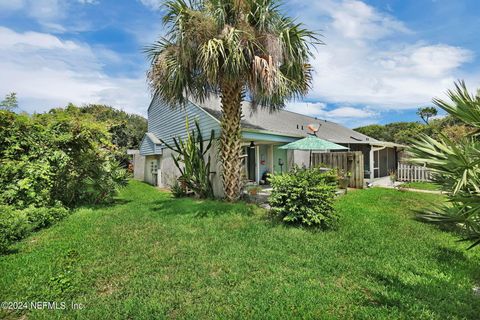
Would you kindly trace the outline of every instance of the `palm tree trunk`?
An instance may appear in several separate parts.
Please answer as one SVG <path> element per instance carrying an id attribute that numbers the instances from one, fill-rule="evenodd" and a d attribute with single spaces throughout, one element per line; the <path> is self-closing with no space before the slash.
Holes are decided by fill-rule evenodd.
<path id="1" fill-rule="evenodd" d="M 240 123 L 242 112 L 241 108 L 242 94 L 242 87 L 240 83 L 228 83 L 226 82 L 221 84 L 221 100 L 222 106 L 221 129 L 221 158 L 223 169 L 222 173 L 225 196 L 228 201 L 236 201 L 240 198 L 241 184 L 241 144 L 241 130 Z"/>

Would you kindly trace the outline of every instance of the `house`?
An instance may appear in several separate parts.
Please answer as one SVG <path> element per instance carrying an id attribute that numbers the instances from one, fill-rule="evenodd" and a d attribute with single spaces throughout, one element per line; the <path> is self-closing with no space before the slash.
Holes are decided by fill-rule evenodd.
<path id="1" fill-rule="evenodd" d="M 283 150 L 278 147 L 307 136 L 309 124 L 319 128 L 317 136 L 323 139 L 346 146 L 352 151 L 361 151 L 364 156 L 364 166 L 365 177 L 369 179 L 386 176 L 396 168 L 398 151 L 403 147 L 393 143 L 380 141 L 357 132 L 336 123 L 284 110 L 271 112 L 267 110 L 259 108 L 253 111 L 248 102 L 243 102 L 242 107 L 243 115 L 241 123 L 242 131 L 245 178 L 252 181 L 259 182 L 263 180 L 266 172 L 273 173 L 280 173 L 289 169 L 295 164 L 302 166 L 309 165 L 309 153 L 304 151 Z M 139 156 L 144 157 L 145 164 L 143 165 L 144 175 L 143 180 L 161 186 L 169 186 L 179 173 L 174 165 L 171 151 L 161 143 L 160 139 L 170 144 L 174 137 L 186 137 L 185 123 L 187 118 L 192 122 L 196 118 L 199 122 L 202 133 L 206 140 L 210 138 L 210 133 L 213 129 L 217 138 L 220 134 L 220 128 L 221 106 L 219 98 L 213 97 L 201 103 L 191 100 L 182 108 L 171 108 L 158 97 L 154 97 L 148 109 L 148 130 L 141 143 Z M 220 167 L 218 159 L 218 148 L 211 149 L 212 163 L 212 178 L 216 194 L 222 194 Z"/>

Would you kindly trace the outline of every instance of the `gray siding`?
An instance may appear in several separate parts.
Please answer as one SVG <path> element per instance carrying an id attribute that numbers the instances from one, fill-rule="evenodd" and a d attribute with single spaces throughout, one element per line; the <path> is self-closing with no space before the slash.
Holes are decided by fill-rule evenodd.
<path id="1" fill-rule="evenodd" d="M 148 134 L 145 134 L 140 146 L 140 154 L 144 156 L 147 155 L 161 154 L 162 153 L 160 147 L 160 145 L 154 143 L 148 136 Z"/>
<path id="2" fill-rule="evenodd" d="M 144 137 L 140 146 L 140 154 L 144 155 L 153 154 L 155 153 L 155 146 L 153 142 L 149 139 L 146 137 Z"/>
<path id="3" fill-rule="evenodd" d="M 198 119 L 204 139 L 209 139 L 211 130 L 215 130 L 215 136 L 219 138 L 220 127 L 218 121 L 202 109 L 190 102 L 184 107 L 172 108 L 157 97 L 155 97 L 150 106 L 148 112 L 148 131 L 154 133 L 156 137 L 163 140 L 169 144 L 173 144 L 173 137 L 186 137 L 186 117 L 188 117 L 190 129 L 194 129 L 194 120 Z"/>

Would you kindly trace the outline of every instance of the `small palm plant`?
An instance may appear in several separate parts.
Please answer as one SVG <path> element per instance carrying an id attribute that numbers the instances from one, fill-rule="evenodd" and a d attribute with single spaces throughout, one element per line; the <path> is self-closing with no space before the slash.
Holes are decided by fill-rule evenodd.
<path id="1" fill-rule="evenodd" d="M 210 177 L 211 173 L 211 157 L 208 153 L 212 146 L 215 137 L 214 130 L 211 131 L 209 140 L 206 145 L 202 134 L 200 128 L 198 121 L 195 121 L 195 130 L 190 131 L 188 119 L 186 119 L 186 126 L 187 136 L 185 139 L 179 138 L 173 138 L 173 146 L 162 140 L 161 141 L 166 147 L 175 152 L 172 158 L 176 167 L 180 172 L 180 177 L 177 179 L 182 182 L 186 187 L 192 190 L 200 198 L 213 198 L 214 196 L 212 181 Z M 176 186 L 173 191 L 177 192 Z"/>
<path id="2" fill-rule="evenodd" d="M 153 93 L 173 106 L 183 105 L 190 96 L 202 102 L 211 94 L 218 94 L 221 99 L 222 112 L 221 123 L 221 151 L 220 158 L 223 168 L 222 172 L 225 195 L 227 200 L 234 201 L 239 198 L 242 185 L 241 180 L 241 133 L 240 120 L 242 116 L 241 102 L 249 95 L 252 105 L 269 108 L 273 110 L 283 107 L 286 100 L 305 95 L 310 87 L 312 67 L 309 63 L 312 46 L 320 42 L 315 33 L 306 29 L 300 24 L 282 14 L 278 0 L 169 0 L 164 3 L 164 23 L 167 28 L 167 36 L 161 38 L 145 50 L 151 61 L 148 77 Z"/>
<path id="3" fill-rule="evenodd" d="M 473 241 L 470 248 L 480 244 L 480 142 L 479 138 L 480 132 L 480 94 L 472 95 L 467 91 L 466 84 L 462 81 L 455 84 L 455 90 L 449 90 L 448 95 L 451 102 L 444 101 L 440 99 L 433 99 L 434 104 L 460 120 L 476 129 L 473 133 L 467 135 L 460 140 L 455 142 L 440 133 L 437 140 L 423 134 L 415 143 L 410 150 L 414 157 L 413 162 L 422 164 L 426 163 L 434 175 L 434 180 L 446 190 L 452 191 L 449 197 L 451 205 L 446 206 L 435 212 L 431 212 L 422 216 L 426 219 L 435 222 L 454 223 L 463 227 L 466 233 L 465 240 Z"/>

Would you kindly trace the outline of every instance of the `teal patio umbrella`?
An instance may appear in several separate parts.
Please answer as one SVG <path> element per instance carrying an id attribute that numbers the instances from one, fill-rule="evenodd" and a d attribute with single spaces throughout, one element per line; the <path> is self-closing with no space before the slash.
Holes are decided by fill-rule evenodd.
<path id="1" fill-rule="evenodd" d="M 316 151 L 339 150 L 348 150 L 348 148 L 320 138 L 314 135 L 310 135 L 305 138 L 292 142 L 283 146 L 279 147 L 280 149 L 301 150 L 310 151 L 309 167 L 311 167 L 312 159 L 312 151 Z"/>

